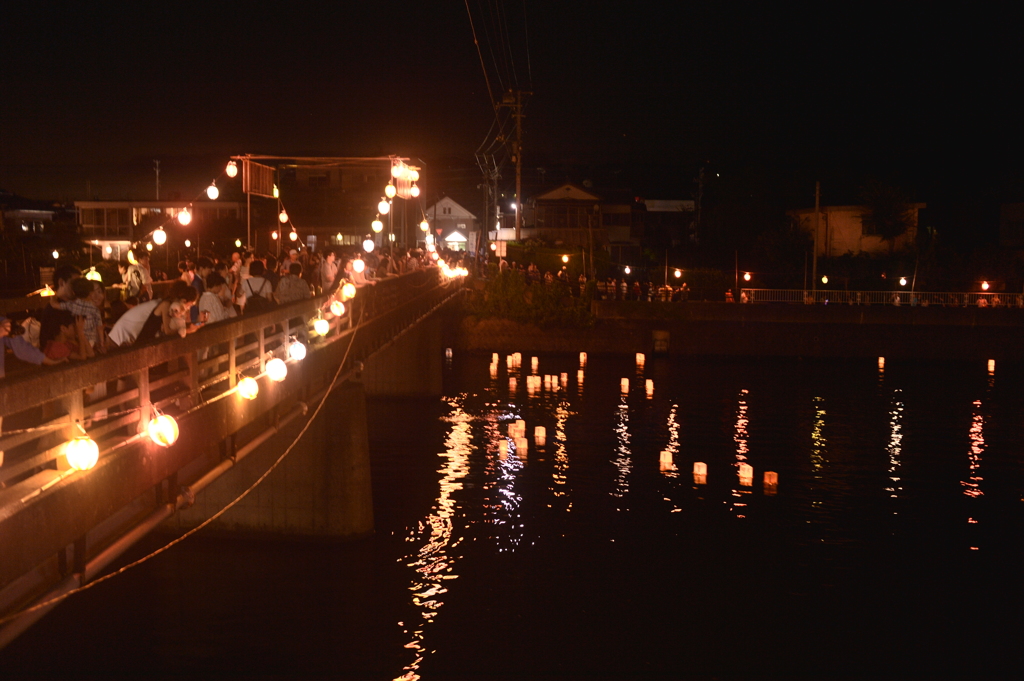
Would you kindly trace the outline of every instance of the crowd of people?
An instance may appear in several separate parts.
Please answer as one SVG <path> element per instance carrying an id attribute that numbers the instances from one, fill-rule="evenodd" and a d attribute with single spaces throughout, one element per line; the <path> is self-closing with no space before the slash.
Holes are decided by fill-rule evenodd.
<path id="1" fill-rule="evenodd" d="M 417 249 L 355 256 L 326 249 L 320 253 L 294 249 L 280 259 L 270 253 L 262 257 L 241 248 L 223 258 L 204 256 L 178 263 L 179 277 L 169 286 L 160 286 L 161 296 L 154 295 L 154 281 L 163 278 L 151 268 L 150 255 L 144 251 L 133 260 L 119 263 L 121 281 L 111 285 L 121 294 L 111 301 L 103 282 L 86 279 L 78 268 L 67 264 L 54 270 L 53 294 L 42 308 L 17 321 L 0 316 L 0 377 L 5 376 L 5 361 L 8 349 L 17 359 L 36 365 L 53 364 L 84 359 L 159 337 L 184 336 L 207 325 L 242 315 L 263 313 L 274 307 L 328 293 L 347 282 L 359 287 L 374 285 L 378 279 L 401 275 L 434 263 Z M 458 254 L 445 253 L 453 262 L 459 260 Z"/>

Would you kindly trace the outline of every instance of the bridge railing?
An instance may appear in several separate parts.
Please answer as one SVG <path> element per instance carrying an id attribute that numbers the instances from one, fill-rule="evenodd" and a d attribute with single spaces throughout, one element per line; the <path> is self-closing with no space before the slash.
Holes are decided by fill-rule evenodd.
<path id="1" fill-rule="evenodd" d="M 96 442 L 102 455 L 143 430 L 156 411 L 177 415 L 236 388 L 242 377 L 261 374 L 270 358 L 285 358 L 290 342 L 327 343 L 362 320 L 376 319 L 396 308 L 418 291 L 437 286 L 441 274 L 433 267 L 361 288 L 342 316 L 332 315 L 329 305 L 336 297 L 326 295 L 277 307 L 261 315 L 236 318 L 209 325 L 185 337 L 162 338 L 107 353 L 84 362 L 36 369 L 29 373 L 8 377 L 0 386 L 0 489 L 12 486 L 43 469 L 60 466 L 67 441 L 84 433 Z M 328 322 L 328 333 L 319 336 L 311 323 L 321 317 Z"/>
<path id="2" fill-rule="evenodd" d="M 869 305 L 967 307 L 1010 307 L 1024 309 L 1024 293 L 988 292 L 924 292 L 900 291 L 874 291 L 818 290 L 741 288 L 735 302 L 760 303 Z"/>

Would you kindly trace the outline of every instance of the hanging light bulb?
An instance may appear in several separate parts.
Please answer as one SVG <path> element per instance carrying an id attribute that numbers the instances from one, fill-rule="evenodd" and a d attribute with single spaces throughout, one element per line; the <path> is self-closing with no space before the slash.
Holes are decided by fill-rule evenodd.
<path id="1" fill-rule="evenodd" d="M 375 249 L 375 244 L 373 240 L 368 237 L 362 244 L 363 248 L 366 253 L 370 253 Z"/>
<path id="2" fill-rule="evenodd" d="M 80 436 L 69 441 L 65 449 L 65 455 L 68 465 L 73 469 L 82 471 L 92 469 L 98 461 L 98 446 L 92 439 L 87 436 Z"/>
<path id="3" fill-rule="evenodd" d="M 341 288 L 341 297 L 342 301 L 346 301 L 351 299 L 355 297 L 356 293 L 356 287 L 350 282 L 346 282 Z"/>
<path id="4" fill-rule="evenodd" d="M 404 165 L 400 162 L 399 162 L 392 165 L 391 170 L 391 176 L 397 179 L 403 175 L 404 171 Z"/>
<path id="5" fill-rule="evenodd" d="M 372 231 L 376 233 L 380 233 L 383 229 L 383 222 L 379 219 L 375 219 L 371 224 Z"/>
<path id="6" fill-rule="evenodd" d="M 751 276 L 752 276 L 749 272 L 745 272 L 743 276 L 744 281 L 748 282 L 751 280 Z"/>
<path id="7" fill-rule="evenodd" d="M 154 243 L 158 245 L 162 245 L 166 243 L 167 237 L 166 232 L 162 229 L 158 229 L 153 232 L 152 238 Z"/>
<path id="8" fill-rule="evenodd" d="M 413 184 L 411 188 L 410 189 L 410 193 L 413 198 L 418 197 L 420 194 L 420 190 L 418 186 L 414 184 Z"/>
<path id="9" fill-rule="evenodd" d="M 244 398 L 251 401 L 257 397 L 259 390 L 259 386 L 257 381 L 250 377 L 245 377 L 240 380 L 237 386 L 238 393 Z"/>
<path id="10" fill-rule="evenodd" d="M 357 259 L 353 261 L 353 270 L 358 273 L 362 273 L 365 269 L 365 262 L 361 259 Z"/>
<path id="11" fill-rule="evenodd" d="M 628 266 L 627 265 L 624 269 L 624 273 L 628 276 L 631 272 L 631 268 Z"/>
<path id="12" fill-rule="evenodd" d="M 207 195 L 210 200 L 216 200 L 219 196 L 219 190 L 216 186 L 214 181 L 207 189 L 206 192 Z"/>
<path id="13" fill-rule="evenodd" d="M 289 217 L 285 209 L 282 208 L 280 212 L 278 217 L 280 223 L 284 224 L 288 222 Z"/>
<path id="14" fill-rule="evenodd" d="M 56 249 L 52 252 L 51 256 L 52 254 L 53 259 L 59 259 L 59 253 Z"/>
<path id="15" fill-rule="evenodd" d="M 306 356 L 307 352 L 306 346 L 302 343 L 298 341 L 293 341 L 289 346 L 288 351 L 289 357 L 294 360 L 299 361 L 303 360 Z"/>
<path id="16" fill-rule="evenodd" d="M 279 234 L 277 230 L 274 230 L 271 235 L 271 237 L 273 240 L 277 240 L 279 238 Z"/>
<path id="17" fill-rule="evenodd" d="M 186 248 L 190 248 L 191 246 L 191 241 L 187 239 L 186 239 L 184 243 L 184 244 Z"/>
<path id="18" fill-rule="evenodd" d="M 681 270 L 677 269 L 674 272 L 675 279 L 676 278 L 681 278 L 682 274 Z"/>
<path id="19" fill-rule="evenodd" d="M 147 251 L 152 251 L 153 249 L 153 244 L 151 243 L 147 243 L 145 247 Z M 56 253 L 56 251 L 53 252 Z"/>
<path id="20" fill-rule="evenodd" d="M 391 208 L 390 204 L 386 199 L 382 199 L 378 204 L 378 212 L 383 215 L 388 214 Z"/>
<path id="21" fill-rule="evenodd" d="M 183 226 L 187 226 L 191 223 L 192 219 L 191 213 L 187 209 L 183 209 L 177 213 L 176 218 L 179 224 Z"/>
<path id="22" fill-rule="evenodd" d="M 287 376 L 288 369 L 286 364 L 281 358 L 275 358 L 266 363 L 266 373 L 274 382 L 282 382 Z"/>
<path id="23" fill-rule="evenodd" d="M 102 281 L 102 275 L 93 267 L 88 270 L 85 275 L 85 279 L 92 281 Z"/>
<path id="24" fill-rule="evenodd" d="M 568 263 L 569 261 L 569 256 L 567 255 L 563 255 L 561 258 L 562 262 L 564 263 Z"/>
<path id="25" fill-rule="evenodd" d="M 228 162 L 225 170 L 226 174 L 229 178 L 233 178 L 237 176 L 238 170 L 237 163 L 233 160 Z"/>
<path id="26" fill-rule="evenodd" d="M 292 242 L 297 241 L 298 237 L 298 236 L 297 232 L 293 229 L 289 234 L 289 238 Z"/>
<path id="27" fill-rule="evenodd" d="M 408 169 L 408 178 L 411 182 L 415 182 L 419 181 L 420 177 L 418 170 L 414 169 Z"/>
<path id="28" fill-rule="evenodd" d="M 389 182 L 385 188 L 385 196 L 390 199 L 395 197 L 397 193 L 397 190 L 394 184 Z"/>
<path id="29" fill-rule="evenodd" d="M 330 328 L 329 323 L 326 319 L 320 318 L 314 321 L 314 330 L 318 335 L 325 336 L 329 332 Z"/>
<path id="30" fill-rule="evenodd" d="M 336 316 L 340 316 L 344 315 L 345 311 L 345 307 L 344 303 L 339 300 L 334 300 L 330 305 L 330 311 Z"/>
<path id="31" fill-rule="evenodd" d="M 235 242 L 234 243 L 236 248 L 240 248 L 242 245 L 242 244 L 241 240 L 236 238 Z"/>
<path id="32" fill-rule="evenodd" d="M 421 221 L 420 226 L 419 224 L 420 228 L 423 232 L 428 232 L 430 228 L 429 221 L 425 219 Z"/>
<path id="33" fill-rule="evenodd" d="M 274 183 L 272 193 L 275 199 L 279 198 L 279 190 L 278 186 Z"/>
<path id="34" fill-rule="evenodd" d="M 173 444 L 178 439 L 179 433 L 179 428 L 174 418 L 168 415 L 158 413 L 156 417 L 150 420 L 147 430 L 150 439 L 156 444 L 163 447 L 168 447 Z"/>

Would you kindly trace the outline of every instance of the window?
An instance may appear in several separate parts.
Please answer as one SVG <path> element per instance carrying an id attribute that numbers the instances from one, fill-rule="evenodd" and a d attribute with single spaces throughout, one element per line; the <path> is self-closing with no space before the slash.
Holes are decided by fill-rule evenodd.
<path id="1" fill-rule="evenodd" d="M 450 215 L 451 213 L 451 207 L 443 207 L 442 209 L 442 213 L 446 215 Z"/>

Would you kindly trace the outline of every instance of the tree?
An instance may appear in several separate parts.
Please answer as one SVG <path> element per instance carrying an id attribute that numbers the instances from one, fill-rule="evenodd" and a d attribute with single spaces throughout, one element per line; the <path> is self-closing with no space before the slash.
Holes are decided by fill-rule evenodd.
<path id="1" fill-rule="evenodd" d="M 876 235 L 889 242 L 891 256 L 894 252 L 895 240 L 904 234 L 915 225 L 915 217 L 909 200 L 902 189 L 872 180 L 862 191 L 862 202 L 866 212 L 860 215 L 865 234 Z"/>

